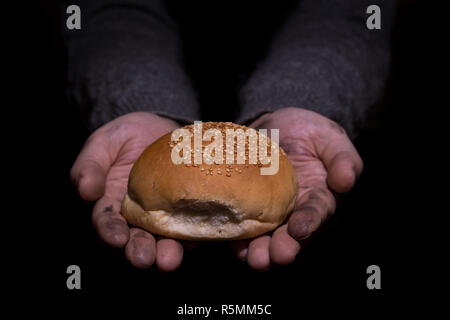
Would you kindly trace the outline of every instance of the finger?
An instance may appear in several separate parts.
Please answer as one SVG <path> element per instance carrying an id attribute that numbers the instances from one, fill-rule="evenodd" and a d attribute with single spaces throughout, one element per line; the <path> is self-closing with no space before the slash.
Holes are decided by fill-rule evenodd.
<path id="1" fill-rule="evenodd" d="M 231 246 L 232 250 L 234 253 L 240 260 L 245 261 L 247 258 L 249 244 L 249 240 L 237 240 L 231 242 Z"/>
<path id="2" fill-rule="evenodd" d="M 96 204 L 93 211 L 92 219 L 94 226 L 102 240 L 108 244 L 115 247 L 124 247 L 129 239 L 129 230 L 127 222 L 120 213 L 120 201 L 105 197 L 102 197 Z"/>
<path id="3" fill-rule="evenodd" d="M 280 226 L 273 234 L 270 242 L 269 251 L 271 261 L 279 265 L 287 265 L 292 263 L 295 259 L 301 247 L 298 241 L 297 241 L 288 234 L 287 228 L 287 224 Z"/>
<path id="4" fill-rule="evenodd" d="M 92 135 L 91 136 L 83 147 L 74 164 L 72 167 L 70 174 L 72 180 L 76 186 L 81 197 L 85 200 L 90 201 L 94 201 L 100 198 L 103 194 L 106 176 L 107 173 L 112 164 L 113 160 L 108 150 L 107 145 L 102 136 Z"/>
<path id="5" fill-rule="evenodd" d="M 336 200 L 330 191 L 324 187 L 315 187 L 303 193 L 296 203 L 296 207 L 289 219 L 287 230 L 289 235 L 298 241 L 307 238 L 314 232 L 315 232 L 324 220 L 335 211 L 336 205 Z"/>
<path id="6" fill-rule="evenodd" d="M 350 140 L 347 135 L 343 134 L 332 136 L 331 141 L 323 148 L 318 147 L 319 157 L 324 163 L 328 171 L 327 180 L 328 185 L 335 191 L 339 193 L 348 192 L 353 186 L 357 177 L 360 175 L 363 169 L 363 162 L 357 151 Z"/>
<path id="7" fill-rule="evenodd" d="M 150 267 L 154 264 L 156 256 L 156 245 L 155 238 L 149 233 L 141 229 L 135 228 L 130 228 L 130 239 L 127 244 L 125 248 L 125 253 L 127 258 L 131 263 L 134 266 L 141 269 L 145 269 Z"/>
<path id="8" fill-rule="evenodd" d="M 182 261 L 183 255 L 183 247 L 180 242 L 172 239 L 161 238 L 163 239 L 158 240 L 156 246 L 156 262 L 159 269 L 164 272 L 169 272 L 173 271 L 179 267 Z"/>
<path id="9" fill-rule="evenodd" d="M 83 165 L 83 167 L 80 171 L 80 173 L 77 178 L 77 183 L 76 185 L 81 198 L 87 201 L 94 201 L 100 198 L 103 194 L 104 190 L 105 176 L 105 172 L 97 163 L 93 162 L 88 162 L 86 161 Z"/>
<path id="10" fill-rule="evenodd" d="M 330 187 L 334 190 L 339 193 L 344 193 L 350 191 L 354 185 L 357 178 L 362 172 L 362 161 L 357 154 L 352 152 L 346 151 L 345 152 L 341 152 L 335 155 L 328 166 L 328 171 L 327 182 Z"/>
<path id="11" fill-rule="evenodd" d="M 271 237 L 267 235 L 265 235 L 254 239 L 250 242 L 248 250 L 247 261 L 249 266 L 254 269 L 258 271 L 265 271 L 269 269 L 270 265 L 270 261 L 269 248 Z"/>

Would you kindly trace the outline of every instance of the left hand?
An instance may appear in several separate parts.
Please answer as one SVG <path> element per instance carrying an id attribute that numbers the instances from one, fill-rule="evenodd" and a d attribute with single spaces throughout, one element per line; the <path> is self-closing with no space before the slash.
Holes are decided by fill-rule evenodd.
<path id="1" fill-rule="evenodd" d="M 243 260 L 247 260 L 249 266 L 256 270 L 263 271 L 269 269 L 271 263 L 286 265 L 293 262 L 301 248 L 300 241 L 310 237 L 328 217 L 334 213 L 336 206 L 336 200 L 332 192 L 343 193 L 350 191 L 363 169 L 363 163 L 357 151 L 342 127 L 335 122 L 317 113 L 299 108 L 283 108 L 272 113 L 264 114 L 249 126 L 256 129 L 279 129 L 279 144 L 283 148 L 292 164 L 298 179 L 299 187 L 295 207 L 287 222 L 278 227 L 271 235 L 267 234 L 248 240 L 232 241 L 232 247 L 237 256 Z"/>

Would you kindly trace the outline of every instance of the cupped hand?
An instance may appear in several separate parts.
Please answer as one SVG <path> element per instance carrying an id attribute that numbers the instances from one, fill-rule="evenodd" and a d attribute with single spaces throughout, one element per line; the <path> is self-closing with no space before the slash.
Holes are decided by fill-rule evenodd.
<path id="1" fill-rule="evenodd" d="M 121 202 L 127 190 L 128 177 L 133 164 L 146 147 L 163 135 L 179 127 L 176 122 L 147 112 L 135 112 L 120 117 L 102 126 L 90 135 L 77 158 L 70 172 L 71 177 L 81 197 L 88 201 L 96 201 L 92 216 L 94 226 L 101 238 L 109 245 L 120 248 L 125 247 L 125 255 L 135 267 L 142 268 L 148 268 L 156 262 L 159 269 L 163 271 L 173 271 L 180 265 L 183 255 L 183 247 L 180 242 L 170 239 L 161 238 L 157 240 L 148 232 L 138 228 L 129 228 L 127 222 L 120 213 Z"/>
<path id="2" fill-rule="evenodd" d="M 232 242 L 233 249 L 238 257 L 247 261 L 251 268 L 262 271 L 267 270 L 271 264 L 286 265 L 294 261 L 301 248 L 301 241 L 311 236 L 328 217 L 334 213 L 336 206 L 336 200 L 333 193 L 344 193 L 350 191 L 363 168 L 363 163 L 355 148 L 342 127 L 335 122 L 317 113 L 299 108 L 283 108 L 272 113 L 264 114 L 249 126 L 258 129 L 279 129 L 279 144 L 283 148 L 292 164 L 298 179 L 299 187 L 294 209 L 288 220 L 271 234 L 266 234 L 250 240 Z"/>

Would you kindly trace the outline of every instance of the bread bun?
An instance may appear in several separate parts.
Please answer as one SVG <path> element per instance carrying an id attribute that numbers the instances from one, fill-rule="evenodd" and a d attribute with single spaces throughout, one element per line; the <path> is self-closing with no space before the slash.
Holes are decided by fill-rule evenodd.
<path id="1" fill-rule="evenodd" d="M 293 208 L 297 190 L 297 178 L 290 162 L 282 149 L 277 146 L 279 153 L 279 169 L 275 175 L 261 175 L 260 168 L 269 165 L 251 164 L 246 159 L 246 164 L 223 164 L 187 164 L 175 164 L 171 157 L 173 143 L 170 133 L 161 137 L 147 148 L 136 161 L 130 173 L 128 185 L 128 191 L 123 200 L 121 210 L 123 215 L 130 224 L 144 229 L 152 233 L 178 239 L 195 240 L 218 240 L 251 238 L 272 230 L 282 223 Z M 203 122 L 203 131 L 213 128 L 221 130 L 225 147 L 225 129 L 233 129 L 254 130 L 246 127 L 227 122 Z M 194 125 L 182 127 L 192 132 Z M 202 141 L 204 147 L 210 142 Z"/>

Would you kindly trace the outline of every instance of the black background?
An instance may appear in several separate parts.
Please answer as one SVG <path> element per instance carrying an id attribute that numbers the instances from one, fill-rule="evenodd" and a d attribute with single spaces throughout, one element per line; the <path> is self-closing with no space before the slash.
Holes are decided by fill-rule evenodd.
<path id="1" fill-rule="evenodd" d="M 33 289 L 32 297 L 44 309 L 65 305 L 72 311 L 80 311 L 83 301 L 110 311 L 122 306 L 130 311 L 145 310 L 148 319 L 176 318 L 176 307 L 186 304 L 212 306 L 220 309 L 220 304 L 272 304 L 272 318 L 284 319 L 293 314 L 298 316 L 312 308 L 316 314 L 341 311 L 363 315 L 383 313 L 389 307 L 398 306 L 399 298 L 407 294 L 413 271 L 418 268 L 410 254 L 419 251 L 421 240 L 411 241 L 407 221 L 423 210 L 409 191 L 410 183 L 419 179 L 421 173 L 409 159 L 415 156 L 415 146 L 424 142 L 409 135 L 416 129 L 414 124 L 427 99 L 424 89 L 427 82 L 424 57 L 431 39 L 424 26 L 425 7 L 417 2 L 405 2 L 401 7 L 393 32 L 392 42 L 393 62 L 386 90 L 380 101 L 372 110 L 365 127 L 355 142 L 365 163 L 365 170 L 353 191 L 342 197 L 335 216 L 313 236 L 311 244 L 300 253 L 295 263 L 287 267 L 273 267 L 266 273 L 255 272 L 234 257 L 226 244 L 206 244 L 186 256 L 179 270 L 169 274 L 161 274 L 155 267 L 144 271 L 133 268 L 126 259 L 122 250 L 108 247 L 97 236 L 91 225 L 90 214 L 93 205 L 80 200 L 69 179 L 69 170 L 88 134 L 76 109 L 70 106 L 65 97 L 65 52 L 59 33 L 61 15 L 56 2 L 42 1 L 22 16 L 28 23 L 16 28 L 21 34 L 14 38 L 13 47 L 18 48 L 21 63 L 14 64 L 15 76 L 10 80 L 20 84 L 18 92 L 13 93 L 19 110 L 26 110 L 26 120 L 16 125 L 13 134 L 25 127 L 29 129 L 11 151 L 22 168 L 14 176 L 19 185 L 12 185 L 12 189 L 23 188 L 22 174 L 28 178 L 33 170 L 33 180 L 25 192 L 20 192 L 17 201 L 21 209 L 14 220 L 19 229 L 23 226 L 30 239 L 19 245 L 12 267 L 21 271 L 12 277 L 19 298 Z M 217 106 L 203 113 L 203 120 L 232 120 L 229 106 L 236 106 L 238 98 L 232 93 L 262 55 L 267 37 L 290 7 L 292 3 L 250 2 L 245 6 L 223 1 L 213 2 L 201 1 L 191 5 L 187 2 L 173 9 L 181 18 L 184 34 L 190 45 L 186 45 L 187 62 L 202 104 Z M 66 287 L 66 267 L 72 264 L 80 265 L 82 272 L 82 289 L 69 291 Z M 368 290 L 366 286 L 366 268 L 372 264 L 380 265 L 382 290 Z M 16 151 L 26 146 L 26 156 L 19 156 Z M 207 18 L 204 13 L 213 11 L 216 16 Z M 360 314 L 360 306 L 366 311 Z M 238 317 L 214 317 L 226 319 Z"/>

